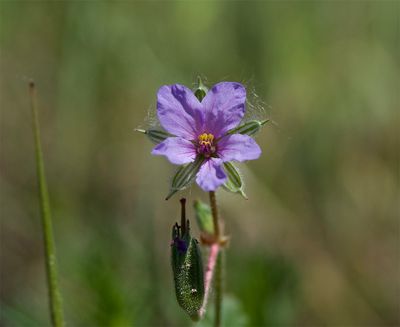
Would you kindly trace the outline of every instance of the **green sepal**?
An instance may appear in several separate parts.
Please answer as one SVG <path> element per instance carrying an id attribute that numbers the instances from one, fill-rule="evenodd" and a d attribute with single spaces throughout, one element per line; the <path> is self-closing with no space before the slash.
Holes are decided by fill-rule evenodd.
<path id="1" fill-rule="evenodd" d="M 204 278 L 203 265 L 201 253 L 196 239 L 192 238 L 190 234 L 189 221 L 187 221 L 185 230 L 177 224 L 173 225 L 172 232 L 171 257 L 171 262 L 174 279 L 176 297 L 179 304 L 187 313 L 192 319 L 196 321 L 200 318 L 199 313 L 203 304 L 205 291 L 204 284 Z"/>
<path id="2" fill-rule="evenodd" d="M 226 133 L 227 135 L 236 134 L 253 135 L 257 133 L 269 120 L 261 120 L 263 121 L 255 120 L 251 120 L 237 127 L 230 130 Z"/>
<path id="3" fill-rule="evenodd" d="M 246 199 L 248 198 L 247 197 L 243 190 L 243 184 L 242 179 L 238 171 L 235 166 L 231 163 L 229 162 L 225 162 L 224 165 L 224 170 L 227 175 L 227 180 L 223 185 L 224 189 L 230 192 L 234 193 L 238 193 L 244 197 Z"/>
<path id="4" fill-rule="evenodd" d="M 161 130 L 151 128 L 147 130 L 141 129 L 135 129 L 135 131 L 137 131 L 147 135 L 147 136 L 153 143 L 158 144 L 162 142 L 167 138 L 169 137 L 173 137 L 175 136 L 171 134 Z"/>
<path id="5" fill-rule="evenodd" d="M 206 95 L 208 91 L 208 89 L 203 83 L 201 77 L 198 77 L 198 85 L 194 92 L 195 95 L 200 102 L 203 100 Z"/>
<path id="6" fill-rule="evenodd" d="M 191 184 L 195 180 L 197 172 L 198 172 L 205 158 L 198 156 L 195 161 L 185 165 L 179 167 L 172 180 L 170 191 L 165 199 L 167 200 L 173 196 L 176 192 L 183 190 Z"/>
<path id="7" fill-rule="evenodd" d="M 203 202 L 198 200 L 197 200 L 195 201 L 194 202 L 194 207 L 196 219 L 200 230 L 202 232 L 212 235 L 214 234 L 214 228 L 211 210 L 210 206 Z"/>

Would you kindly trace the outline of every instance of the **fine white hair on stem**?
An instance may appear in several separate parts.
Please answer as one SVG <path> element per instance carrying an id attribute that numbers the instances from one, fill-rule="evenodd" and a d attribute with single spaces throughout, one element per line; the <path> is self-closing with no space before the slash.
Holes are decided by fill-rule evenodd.
<path id="1" fill-rule="evenodd" d="M 211 245 L 208 259 L 206 267 L 205 276 L 204 283 L 205 281 L 205 290 L 204 301 L 202 306 L 199 311 L 200 318 L 201 317 L 203 317 L 205 313 L 210 293 L 211 287 L 212 282 L 216 264 L 220 248 L 219 243 L 214 243 L 216 244 Z"/>

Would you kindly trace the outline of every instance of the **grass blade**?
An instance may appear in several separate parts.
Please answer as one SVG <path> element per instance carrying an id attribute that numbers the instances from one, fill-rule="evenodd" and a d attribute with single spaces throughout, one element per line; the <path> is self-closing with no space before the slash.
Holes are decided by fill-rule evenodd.
<path id="1" fill-rule="evenodd" d="M 43 157 L 40 140 L 40 134 L 38 116 L 36 102 L 36 91 L 34 82 L 32 80 L 29 84 L 29 88 L 31 100 L 32 119 L 35 147 L 35 151 L 38 183 L 40 204 L 44 242 L 45 259 L 50 306 L 52 325 L 55 327 L 60 327 L 64 326 L 63 312 L 61 294 L 59 290 L 58 283 L 56 258 L 56 254 L 53 233 L 52 223 L 47 185 L 45 177 Z"/>

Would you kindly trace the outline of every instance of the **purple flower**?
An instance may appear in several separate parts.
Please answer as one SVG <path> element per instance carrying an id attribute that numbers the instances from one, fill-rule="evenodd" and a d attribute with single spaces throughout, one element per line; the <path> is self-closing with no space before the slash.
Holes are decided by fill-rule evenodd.
<path id="1" fill-rule="evenodd" d="M 157 114 L 162 127 L 173 136 L 167 138 L 153 149 L 152 155 L 164 155 L 172 163 L 178 165 L 186 164 L 194 161 L 200 157 L 203 161 L 196 177 L 197 184 L 205 191 L 213 191 L 226 182 L 227 176 L 223 168 L 223 163 L 233 161 L 241 162 L 259 158 L 261 150 L 253 138 L 247 135 L 226 133 L 240 124 L 245 112 L 246 90 L 240 83 L 228 82 L 221 82 L 212 87 L 201 102 L 196 97 L 191 90 L 182 85 L 177 84 L 160 87 L 157 96 Z"/>

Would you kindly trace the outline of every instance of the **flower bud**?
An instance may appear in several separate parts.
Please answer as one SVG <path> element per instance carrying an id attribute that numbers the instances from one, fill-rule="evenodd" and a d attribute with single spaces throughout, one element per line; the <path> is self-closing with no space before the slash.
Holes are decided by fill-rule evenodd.
<path id="1" fill-rule="evenodd" d="M 171 261 L 175 287 L 175 291 L 178 303 L 189 315 L 194 320 L 199 320 L 199 311 L 202 306 L 204 299 L 204 276 L 202 258 L 197 240 L 191 237 L 190 232 L 189 221 L 183 217 L 180 227 L 176 222 L 172 229 L 171 257 Z M 185 203 L 181 201 L 183 207 Z"/>
<path id="2" fill-rule="evenodd" d="M 211 210 L 210 206 L 207 204 L 198 200 L 197 199 L 194 203 L 194 207 L 196 219 L 200 230 L 203 233 L 210 234 L 210 235 L 214 234 L 214 228 Z"/>
<path id="3" fill-rule="evenodd" d="M 198 99 L 201 102 L 206 95 L 208 91 L 207 87 L 203 84 L 202 80 L 199 76 L 198 79 L 198 85 L 195 91 L 194 92 L 195 95 Z"/>

